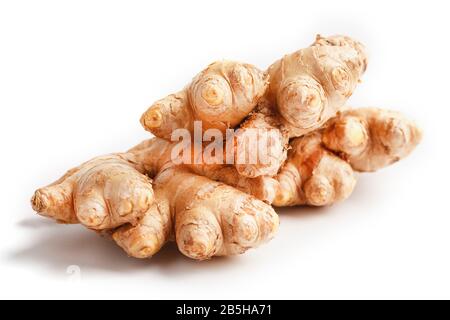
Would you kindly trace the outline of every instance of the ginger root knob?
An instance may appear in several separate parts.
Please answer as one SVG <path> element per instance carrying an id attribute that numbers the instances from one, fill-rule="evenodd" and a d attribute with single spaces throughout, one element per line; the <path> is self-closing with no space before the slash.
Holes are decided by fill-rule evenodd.
<path id="1" fill-rule="evenodd" d="M 223 102 L 224 98 L 224 94 L 223 90 L 216 85 L 212 84 L 207 84 L 203 89 L 201 94 L 203 99 L 211 106 L 215 106 L 219 105 Z"/>
<path id="2" fill-rule="evenodd" d="M 157 128 L 161 126 L 162 125 L 163 117 L 161 111 L 158 107 L 155 107 L 155 108 L 146 113 L 142 116 L 141 122 L 145 128 Z"/>

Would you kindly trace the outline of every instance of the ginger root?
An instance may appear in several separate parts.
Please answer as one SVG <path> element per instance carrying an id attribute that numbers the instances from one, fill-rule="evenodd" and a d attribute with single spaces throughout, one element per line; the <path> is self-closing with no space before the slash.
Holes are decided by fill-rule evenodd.
<path id="1" fill-rule="evenodd" d="M 216 171 L 212 173 L 204 169 L 201 174 L 223 181 L 276 206 L 309 205 L 319 206 L 332 204 L 345 199 L 350 196 L 355 186 L 356 178 L 352 171 L 363 172 L 370 172 L 378 170 L 390 165 L 408 156 L 421 141 L 422 133 L 419 127 L 413 122 L 397 112 L 374 108 L 360 108 L 340 112 L 320 129 L 302 137 L 291 140 L 287 158 L 278 174 L 272 177 L 268 176 L 261 176 L 254 178 L 248 178 L 240 175 L 230 169 L 221 169 L 230 177 L 226 179 Z"/>
<path id="2" fill-rule="evenodd" d="M 318 35 L 315 42 L 309 47 L 287 55 L 269 67 L 268 72 L 270 79 L 270 85 L 267 91 L 266 96 L 278 112 L 280 122 L 288 131 L 289 137 L 299 137 L 320 127 L 340 110 L 353 92 L 367 66 L 367 56 L 363 45 L 349 37 L 337 36 L 325 38 Z"/>
<path id="3" fill-rule="evenodd" d="M 341 157 L 347 160 L 355 170 L 363 172 L 375 171 L 393 163 L 409 155 L 421 140 L 422 132 L 416 124 L 397 112 L 373 108 L 363 108 L 341 112 L 338 116 L 331 120 L 323 134 L 323 142 L 326 147 L 331 150 L 338 153 Z"/>
<path id="4" fill-rule="evenodd" d="M 287 158 L 280 170 L 275 176 L 259 176 L 252 178 L 242 175 L 234 166 L 222 164 L 209 165 L 206 158 L 203 163 L 192 163 L 183 165 L 194 173 L 225 183 L 275 206 L 313 205 L 318 206 L 328 205 L 349 198 L 356 184 L 356 176 L 353 171 L 374 171 L 387 166 L 405 157 L 417 146 L 421 138 L 421 131 L 414 123 L 397 112 L 373 108 L 361 108 L 341 112 L 325 124 L 323 128 L 301 137 L 292 139 L 290 143 Z M 144 152 L 137 155 L 146 168 L 156 167 L 155 163 L 147 163 L 153 159 L 158 159 L 158 169 L 173 165 L 170 158 L 175 144 L 161 139 L 155 138 L 142 143 L 140 147 Z M 157 155 L 157 157 L 147 157 L 148 153 Z"/>
<path id="5" fill-rule="evenodd" d="M 295 139 L 291 144 L 292 149 L 289 152 L 288 160 L 283 166 L 280 172 L 275 178 L 277 182 L 276 196 L 273 202 L 274 206 L 283 206 L 306 205 L 320 206 L 329 205 L 345 199 L 351 195 L 356 183 L 356 179 L 350 165 L 343 160 L 324 148 L 321 144 L 321 137 L 320 133 L 313 133 L 304 137 Z"/>
<path id="6" fill-rule="evenodd" d="M 190 258 L 202 260 L 221 255 L 234 255 L 242 253 L 271 239 L 277 231 L 279 222 L 278 216 L 270 205 L 230 186 L 207 179 L 180 167 L 168 166 L 157 175 L 153 181 L 143 174 L 148 168 L 148 172 L 159 170 L 157 155 L 152 148 L 144 148 L 147 144 L 141 144 L 127 153 L 99 157 L 85 163 L 69 172 L 52 185 L 37 190 L 31 200 L 33 209 L 43 216 L 49 217 L 63 223 L 80 223 L 90 229 L 109 232 L 117 244 L 131 256 L 138 258 L 148 258 L 155 254 L 173 235 L 181 252 Z M 145 159 L 146 163 L 141 163 L 138 159 Z"/>
<path id="7" fill-rule="evenodd" d="M 140 217 L 143 213 L 147 211 L 154 201 L 154 196 L 150 179 L 139 171 L 139 166 L 121 153 L 96 158 L 68 171 L 64 176 L 49 186 L 37 190 L 31 201 L 33 209 L 40 214 L 63 223 L 81 223 L 90 229 L 99 230 L 116 227 L 126 223 L 131 223 Z"/>
<path id="8" fill-rule="evenodd" d="M 272 130 L 275 126 L 279 131 L 277 144 L 284 146 L 284 149 L 277 149 L 275 154 L 267 164 L 261 163 L 244 165 L 237 168 L 241 174 L 250 177 L 265 175 L 273 176 L 277 173 L 285 158 L 287 143 L 290 138 L 300 137 L 321 127 L 341 110 L 347 100 L 352 94 L 356 86 L 367 67 L 367 55 L 362 44 L 348 37 L 342 36 L 333 36 L 325 38 L 318 35 L 315 42 L 309 47 L 287 55 L 270 66 L 268 72 L 270 84 L 263 99 L 255 111 L 242 125 L 240 134 L 244 136 L 247 129 Z"/>
<path id="9" fill-rule="evenodd" d="M 186 129 L 193 133 L 194 120 L 201 120 L 203 129 L 218 129 L 224 132 L 228 128 L 236 127 L 249 113 L 256 105 L 259 99 L 264 93 L 268 83 L 266 74 L 252 65 L 231 61 L 219 61 L 209 65 L 206 69 L 199 73 L 185 89 L 175 94 L 170 95 L 154 103 L 141 117 L 141 123 L 146 130 L 163 139 L 170 140 L 172 132 L 176 129 Z"/>
<path id="10" fill-rule="evenodd" d="M 171 168 L 159 174 L 155 179 L 153 186 L 155 190 L 155 202 L 151 209 L 145 213 L 143 217 L 134 224 L 125 225 L 112 232 L 112 237 L 129 255 L 138 258 L 148 258 L 155 254 L 173 235 L 180 251 L 188 257 L 199 260 L 204 260 L 215 256 L 240 254 L 269 240 L 274 236 L 278 228 L 278 216 L 269 205 L 229 186 L 201 177 L 181 168 Z"/>
<path id="11" fill-rule="evenodd" d="M 224 132 L 228 128 L 234 128 L 240 124 L 236 141 L 244 141 L 249 129 L 257 129 L 270 137 L 272 156 L 266 161 L 258 161 L 254 163 L 239 163 L 238 159 L 248 159 L 252 151 L 243 149 L 235 157 L 236 168 L 241 175 L 254 178 L 262 175 L 274 176 L 279 170 L 286 157 L 287 144 L 290 138 L 302 136 L 319 128 L 339 111 L 353 92 L 367 66 L 367 57 L 364 46 L 360 43 L 348 37 L 342 36 L 323 37 L 317 36 L 316 41 L 310 46 L 285 56 L 271 65 L 265 73 L 251 65 L 228 61 L 215 62 L 196 76 L 184 90 L 156 102 L 141 116 L 141 125 L 156 136 L 168 140 L 175 129 L 186 129 L 193 133 L 194 120 L 202 120 L 202 130 L 214 128 Z M 254 113 L 241 123 L 256 106 Z"/>
<path id="12" fill-rule="evenodd" d="M 80 223 L 90 229 L 110 235 L 129 256 L 146 259 L 157 253 L 167 241 L 174 240 L 182 253 L 188 257 L 199 260 L 242 253 L 272 239 L 278 229 L 279 219 L 271 205 L 278 207 L 300 205 L 321 206 L 330 205 L 349 197 L 356 185 L 357 172 L 369 172 L 381 169 L 409 155 L 421 140 L 422 133 L 416 124 L 396 112 L 374 108 L 344 109 L 347 99 L 351 96 L 367 66 L 367 56 L 363 44 L 345 36 L 317 37 L 316 41 L 309 47 L 287 55 L 274 63 L 264 72 L 251 65 L 232 61 L 221 61 L 213 63 L 200 73 L 182 90 L 154 103 L 141 117 L 141 125 L 157 137 L 145 141 L 125 152 L 95 158 L 69 171 L 61 178 L 49 186 L 38 189 L 31 200 L 33 209 L 40 214 L 63 223 Z M 193 133 L 195 121 L 201 121 L 203 133 L 209 128 L 224 134 L 229 128 L 240 129 L 227 141 L 237 148 L 232 151 L 233 164 L 216 163 L 210 159 L 213 155 L 197 155 L 194 144 L 186 152 L 196 161 L 180 164 L 174 161 L 174 153 L 178 153 L 177 143 L 169 141 L 175 129 L 185 129 Z M 270 151 L 267 162 L 241 163 L 237 159 L 247 159 L 257 151 L 251 148 L 240 149 L 241 138 L 256 128 L 257 132 L 256 140 L 265 135 Z"/>

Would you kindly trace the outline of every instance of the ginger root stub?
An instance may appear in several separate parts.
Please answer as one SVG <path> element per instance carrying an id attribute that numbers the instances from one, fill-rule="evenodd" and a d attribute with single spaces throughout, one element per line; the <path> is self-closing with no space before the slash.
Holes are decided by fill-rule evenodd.
<path id="1" fill-rule="evenodd" d="M 141 117 L 141 123 L 144 128 L 158 137 L 169 140 L 173 131 L 177 129 L 187 129 L 192 132 L 195 120 L 202 121 L 203 130 L 210 129 L 218 129 L 224 132 L 228 128 L 232 128 L 238 125 L 255 107 L 259 99 L 264 93 L 268 84 L 267 75 L 252 65 L 231 61 L 219 61 L 211 64 L 204 70 L 198 74 L 186 88 L 179 92 L 168 96 L 154 103 Z"/>

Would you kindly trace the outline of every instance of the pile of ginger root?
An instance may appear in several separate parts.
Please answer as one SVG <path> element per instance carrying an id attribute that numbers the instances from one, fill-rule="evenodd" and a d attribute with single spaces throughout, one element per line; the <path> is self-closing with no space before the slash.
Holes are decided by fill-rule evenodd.
<path id="1" fill-rule="evenodd" d="M 211 64 L 197 75 L 184 89 L 155 102 L 141 117 L 141 125 L 154 136 L 126 152 L 97 157 L 70 170 L 57 181 L 36 191 L 31 201 L 33 209 L 41 215 L 66 224 L 78 223 L 103 235 L 109 235 L 130 257 L 149 258 L 155 254 L 169 241 L 175 241 L 179 250 L 188 257 L 203 261 L 214 256 L 226 256 L 240 254 L 273 238 L 278 230 L 279 219 L 273 207 L 305 205 L 314 206 L 327 206 L 348 198 L 354 190 L 358 173 L 375 171 L 394 163 L 410 154 L 421 139 L 421 132 L 417 125 L 397 112 L 374 108 L 350 108 L 346 105 L 367 67 L 366 49 L 362 44 L 346 36 L 323 37 L 318 35 L 312 45 L 280 58 L 264 72 L 252 65 L 233 61 L 219 61 Z M 179 146 L 170 138 L 177 129 L 193 133 L 198 120 L 204 133 L 212 129 L 216 133 L 226 134 L 231 129 L 238 129 L 230 139 L 234 147 L 250 129 L 257 129 L 258 134 L 267 134 L 271 153 L 264 161 L 215 163 L 203 161 L 180 163 L 173 160 L 174 149 Z M 234 148 L 228 156 L 233 160 L 246 159 L 254 150 L 247 148 Z"/>

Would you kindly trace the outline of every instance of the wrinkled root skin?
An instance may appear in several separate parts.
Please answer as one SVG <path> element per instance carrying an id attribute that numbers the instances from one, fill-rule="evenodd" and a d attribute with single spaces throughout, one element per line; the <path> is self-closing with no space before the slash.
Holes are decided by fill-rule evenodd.
<path id="1" fill-rule="evenodd" d="M 321 144 L 321 137 L 320 133 L 313 133 L 301 138 L 294 139 L 291 143 L 292 148 L 289 152 L 288 159 L 278 175 L 275 178 L 277 182 L 275 191 L 276 195 L 273 204 L 280 207 L 301 205 L 322 206 L 330 205 L 343 200 L 349 197 L 353 191 L 356 184 L 356 178 L 352 169 L 348 163 L 324 148 Z"/>
<path id="2" fill-rule="evenodd" d="M 31 203 L 34 210 L 41 215 L 51 218 L 64 223 L 80 223 L 93 230 L 102 230 L 116 227 L 126 223 L 132 223 L 151 207 L 154 200 L 153 189 L 149 178 L 137 170 L 136 165 L 122 154 L 114 154 L 107 156 L 99 157 L 85 163 L 80 166 L 69 171 L 59 180 L 48 186 L 37 190 L 32 198 Z"/>
<path id="3" fill-rule="evenodd" d="M 205 260 L 215 256 L 224 256 L 237 255 L 266 242 L 273 238 L 278 229 L 279 221 L 278 216 L 271 206 L 243 192 L 224 184 L 212 181 L 204 177 L 199 176 L 181 168 L 173 168 L 163 172 L 155 178 L 155 189 L 165 190 L 169 203 L 173 204 L 172 214 L 174 221 L 175 238 L 179 249 L 184 255 L 197 260 Z"/>
<path id="4" fill-rule="evenodd" d="M 119 154 L 96 158 L 70 171 L 60 179 L 51 185 L 37 190 L 31 200 L 33 209 L 41 215 L 66 223 L 80 223 L 90 229 L 111 235 L 115 242 L 130 256 L 137 258 L 149 258 L 158 252 L 167 241 L 174 237 L 181 253 L 195 260 L 206 260 L 216 256 L 227 256 L 240 254 L 272 239 L 277 231 L 279 222 L 278 216 L 270 205 L 230 186 L 207 179 L 180 167 L 170 167 L 158 174 L 153 182 L 138 170 L 143 170 L 134 161 L 148 143 L 133 149 L 136 154 Z"/>
<path id="5" fill-rule="evenodd" d="M 340 113 L 328 123 L 324 131 L 322 140 L 324 145 L 330 150 L 337 153 L 351 165 L 354 170 L 361 172 L 371 172 L 376 171 L 392 164 L 404 158 L 410 154 L 420 142 L 422 138 L 422 130 L 412 121 L 406 118 L 401 114 L 397 112 L 375 108 L 360 108 L 358 109 L 351 109 Z"/>
<path id="6" fill-rule="evenodd" d="M 192 132 L 194 127 L 194 121 L 202 121 L 203 130 L 210 129 L 218 129 L 224 133 L 226 129 L 236 127 L 251 112 L 265 92 L 268 85 L 268 75 L 252 65 L 233 61 L 222 60 L 213 63 L 193 78 L 191 83 L 178 93 L 172 94 L 154 103 L 141 117 L 141 124 L 146 130 L 163 139 L 170 140 L 173 131 L 177 129 L 186 129 Z"/>
<path id="7" fill-rule="evenodd" d="M 286 142 L 290 139 L 303 136 L 319 129 L 330 119 L 343 109 L 346 102 L 355 89 L 367 67 L 367 56 L 364 46 L 360 43 L 346 36 L 339 36 L 323 37 L 319 35 L 311 46 L 286 55 L 281 59 L 272 64 L 267 71 L 269 78 L 269 86 L 264 96 L 259 102 L 254 111 L 241 126 L 242 130 L 254 129 L 267 130 L 274 128 L 279 131 L 277 139 L 279 147 L 275 155 L 268 164 L 258 164 L 242 165 L 237 168 L 241 174 L 249 178 L 266 175 L 274 176 L 282 166 L 286 157 Z"/>

